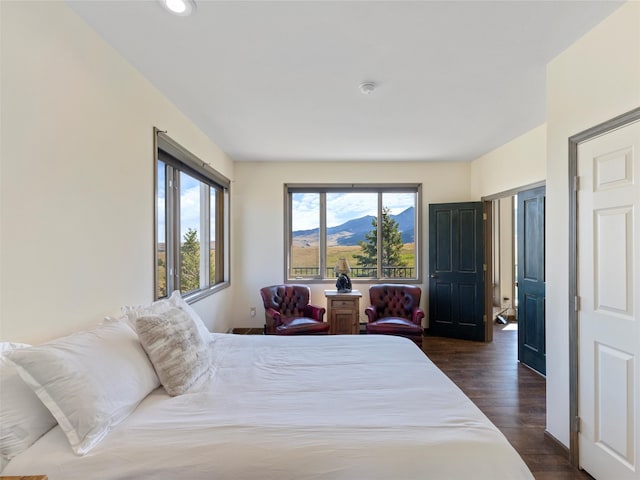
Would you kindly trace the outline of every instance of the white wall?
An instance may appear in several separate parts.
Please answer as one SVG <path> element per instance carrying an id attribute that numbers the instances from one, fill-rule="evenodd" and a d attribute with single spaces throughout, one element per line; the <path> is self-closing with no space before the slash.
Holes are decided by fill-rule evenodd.
<path id="1" fill-rule="evenodd" d="M 470 182 L 471 198 L 478 201 L 481 197 L 500 193 L 515 188 L 546 180 L 546 125 L 543 124 L 471 162 Z"/>
<path id="2" fill-rule="evenodd" d="M 380 162 L 327 163 L 307 162 L 294 163 L 284 162 L 253 163 L 238 162 L 235 167 L 236 176 L 232 197 L 234 232 L 233 258 L 234 304 L 238 306 L 239 314 L 234 317 L 235 327 L 261 327 L 264 322 L 264 310 L 259 293 L 260 287 L 284 282 L 284 183 L 412 183 L 421 182 L 423 186 L 422 209 L 422 230 L 423 260 L 422 265 L 426 273 L 427 259 L 428 203 L 469 201 L 469 163 L 440 163 L 412 162 L 391 164 Z M 311 284 L 312 303 L 323 306 L 327 305 L 323 293 L 324 289 L 335 289 L 335 280 L 324 284 Z M 360 316 L 364 317 L 364 309 L 368 304 L 366 295 L 369 285 L 357 283 L 354 287 L 363 293 Z M 249 306 L 257 306 L 257 316 L 252 319 L 249 315 Z M 423 308 L 427 294 L 423 294 Z"/>
<path id="3" fill-rule="evenodd" d="M 547 430 L 565 445 L 569 445 L 569 413 L 568 276 L 568 137 L 639 106 L 640 102 L 640 2 L 628 2 L 550 63 L 547 70 L 547 192 L 546 243 L 554 248 L 547 248 L 546 265 L 547 295 L 546 323 L 547 371 Z"/>
<path id="4" fill-rule="evenodd" d="M 35 343 L 95 324 L 105 315 L 116 313 L 121 305 L 151 302 L 153 294 L 153 126 L 168 130 L 169 135 L 225 175 L 233 179 L 233 163 L 163 96 L 66 6 L 65 2 L 2 2 L 1 6 L 2 107 L 0 205 L 0 301 L 0 339 Z M 194 305 L 211 329 L 224 330 L 228 327 L 230 288 Z"/>

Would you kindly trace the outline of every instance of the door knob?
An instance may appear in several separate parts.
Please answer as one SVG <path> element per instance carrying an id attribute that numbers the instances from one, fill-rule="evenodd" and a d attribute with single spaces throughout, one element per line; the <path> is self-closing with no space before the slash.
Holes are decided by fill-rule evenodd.
<path id="1" fill-rule="evenodd" d="M 430 278 L 437 278 L 437 275 L 436 274 L 432 274 L 431 273 Z"/>

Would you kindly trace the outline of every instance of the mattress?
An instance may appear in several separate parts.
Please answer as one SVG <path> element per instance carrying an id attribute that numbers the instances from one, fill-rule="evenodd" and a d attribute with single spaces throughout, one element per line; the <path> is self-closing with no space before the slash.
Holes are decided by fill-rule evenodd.
<path id="1" fill-rule="evenodd" d="M 534 478 L 525 464 L 500 431 L 486 417 L 411 341 L 398 337 L 375 335 L 303 336 L 291 337 L 212 334 L 213 368 L 206 384 L 197 391 L 170 398 L 162 388 L 155 390 L 89 454 L 79 457 L 72 452 L 60 427 L 55 427 L 9 463 L 2 475 L 47 474 L 50 480 L 190 479 L 279 480 L 436 479 L 513 480 Z"/>

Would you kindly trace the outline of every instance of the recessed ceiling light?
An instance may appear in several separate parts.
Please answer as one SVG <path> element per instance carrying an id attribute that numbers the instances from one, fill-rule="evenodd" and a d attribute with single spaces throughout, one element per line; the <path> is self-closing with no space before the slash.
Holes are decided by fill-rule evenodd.
<path id="1" fill-rule="evenodd" d="M 194 0 L 159 0 L 162 5 L 166 9 L 171 13 L 175 15 L 182 16 L 186 16 L 191 15 L 195 11 L 196 7 Z"/>

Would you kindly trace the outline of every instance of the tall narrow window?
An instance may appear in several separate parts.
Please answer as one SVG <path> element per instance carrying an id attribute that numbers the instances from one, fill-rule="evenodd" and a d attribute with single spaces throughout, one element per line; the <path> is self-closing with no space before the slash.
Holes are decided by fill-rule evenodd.
<path id="1" fill-rule="evenodd" d="M 200 276 L 201 238 L 203 230 L 201 223 L 201 203 L 200 199 L 201 185 L 199 181 L 183 172 L 179 172 L 180 228 L 180 291 L 185 293 L 200 289 Z"/>
<path id="2" fill-rule="evenodd" d="M 217 224 L 222 218 L 221 212 L 217 212 L 218 197 L 221 193 L 220 189 L 211 187 L 209 191 L 209 203 L 210 207 L 209 218 L 209 224 L 210 230 L 208 246 L 209 252 L 209 284 L 215 284 L 216 272 L 216 238 Z"/>
<path id="3" fill-rule="evenodd" d="M 415 206 L 416 202 L 416 193 L 407 193 L 382 192 L 382 207 L 380 224 L 382 240 L 381 244 L 382 250 L 382 278 L 416 278 L 416 256 L 415 252 L 416 218 Z"/>
<path id="4" fill-rule="evenodd" d="M 333 270 L 339 258 L 345 258 L 352 269 L 351 277 L 377 277 L 377 232 L 376 227 L 378 215 L 377 216 L 378 194 L 374 192 L 327 192 L 327 245 L 326 249 L 327 269 L 326 278 L 334 276 Z"/>
<path id="5" fill-rule="evenodd" d="M 224 268 L 227 249 L 225 245 L 224 220 L 227 210 L 229 181 L 160 132 L 157 132 L 156 217 L 156 298 L 166 297 L 174 290 L 179 290 L 184 294 L 206 294 L 227 283 Z"/>
<path id="6" fill-rule="evenodd" d="M 166 245 L 166 190 L 165 186 L 166 182 L 165 176 L 166 168 L 162 162 L 158 162 L 156 176 L 157 180 L 156 193 L 156 285 L 156 298 L 162 298 L 167 296 L 167 268 Z"/>
<path id="7" fill-rule="evenodd" d="M 419 221 L 420 217 L 420 185 L 319 185 L 286 185 L 287 260 L 286 279 L 291 280 L 320 281 L 335 277 L 334 268 L 339 258 L 345 258 L 351 268 L 351 280 L 362 279 L 368 281 L 379 279 L 405 281 L 420 281 Z"/>
<path id="8" fill-rule="evenodd" d="M 291 219 L 293 230 L 291 240 L 290 258 L 292 275 L 297 278 L 316 277 L 320 275 L 320 197 L 318 193 L 301 193 L 292 193 L 291 200 L 293 205 Z"/>

